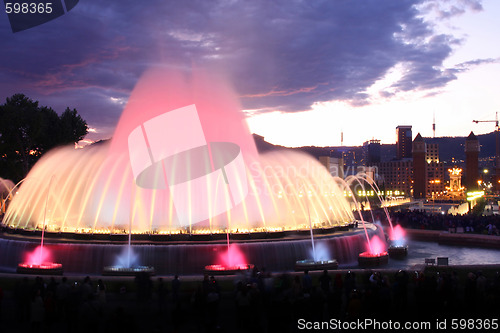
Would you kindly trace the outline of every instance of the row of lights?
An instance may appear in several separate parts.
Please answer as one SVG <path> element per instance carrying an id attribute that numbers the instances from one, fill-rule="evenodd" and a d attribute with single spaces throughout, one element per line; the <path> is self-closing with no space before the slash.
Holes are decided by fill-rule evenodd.
<path id="1" fill-rule="evenodd" d="M 467 201 L 472 201 L 480 198 L 484 196 L 484 191 L 476 191 L 474 192 L 467 192 Z"/>

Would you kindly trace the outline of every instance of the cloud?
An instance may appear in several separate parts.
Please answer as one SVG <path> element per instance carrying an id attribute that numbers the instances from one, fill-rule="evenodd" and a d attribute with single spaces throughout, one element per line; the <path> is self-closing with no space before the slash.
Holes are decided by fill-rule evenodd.
<path id="1" fill-rule="evenodd" d="M 315 103 L 336 100 L 348 101 L 353 105 L 366 105 L 371 99 L 365 90 L 398 64 L 404 64 L 405 72 L 389 91 L 381 92 L 382 96 L 391 97 L 400 91 L 421 90 L 439 88 L 456 79 L 459 72 L 479 63 L 463 63 L 452 69 L 443 68 L 443 62 L 461 42 L 452 36 L 435 33 L 432 23 L 422 19 L 425 12 L 434 11 L 444 18 L 470 11 L 483 10 L 479 1 L 430 2 L 414 0 L 404 1 L 382 0 L 332 1 L 244 0 L 222 1 L 172 1 L 154 0 L 147 3 L 127 0 L 101 2 L 82 2 L 69 13 L 54 21 L 24 32 L 12 34 L 6 23 L 0 22 L 2 49 L 0 56 L 0 89 L 6 97 L 21 91 L 61 112 L 66 106 L 75 107 L 93 127 L 109 127 L 115 125 L 123 107 L 118 101 L 125 101 L 143 71 L 151 66 L 162 65 L 184 68 L 209 66 L 225 72 L 231 79 L 245 109 L 288 112 L 307 110 Z"/>
<path id="2" fill-rule="evenodd" d="M 421 7 L 422 11 L 430 12 L 434 13 L 439 19 L 447 19 L 464 14 L 469 10 L 477 12 L 483 10 L 481 0 L 443 0 L 439 1 L 425 1 Z"/>
<path id="3" fill-rule="evenodd" d="M 500 62 L 500 58 L 489 58 L 485 59 L 476 59 L 457 64 L 454 68 L 457 72 L 466 71 L 472 68 L 472 67 L 479 66 L 485 64 L 489 64 L 498 63 Z"/>

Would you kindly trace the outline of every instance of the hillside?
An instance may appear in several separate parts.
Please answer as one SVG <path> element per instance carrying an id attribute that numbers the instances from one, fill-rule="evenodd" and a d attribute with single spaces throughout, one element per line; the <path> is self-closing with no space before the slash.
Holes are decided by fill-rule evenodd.
<path id="1" fill-rule="evenodd" d="M 296 149 L 308 153 L 316 158 L 320 156 L 334 156 L 341 151 L 355 151 L 359 154 L 362 147 L 320 147 L 310 146 L 295 148 L 290 148 L 274 145 L 266 141 L 264 137 L 254 134 L 254 139 L 256 143 L 257 149 L 261 152 L 279 149 Z M 451 161 L 453 157 L 456 161 L 465 160 L 464 146 L 466 137 L 439 137 L 437 138 L 423 138 L 428 143 L 435 143 L 439 144 L 440 161 Z M 486 134 L 478 135 L 478 139 L 481 146 L 480 158 L 494 157 L 496 151 L 495 140 L 495 132 Z M 396 154 L 396 144 L 381 144 L 381 157 L 382 161 L 387 161 L 393 159 Z"/>

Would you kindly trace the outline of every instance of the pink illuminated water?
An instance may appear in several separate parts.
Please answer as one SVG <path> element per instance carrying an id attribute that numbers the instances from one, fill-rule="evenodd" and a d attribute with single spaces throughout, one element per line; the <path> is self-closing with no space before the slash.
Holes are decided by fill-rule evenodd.
<path id="1" fill-rule="evenodd" d="M 392 232 L 390 236 L 390 240 L 392 241 L 394 245 L 399 246 L 403 245 L 405 241 L 406 232 L 405 231 L 399 224 L 394 227 Z"/>
<path id="2" fill-rule="evenodd" d="M 50 263 L 53 261 L 52 256 L 50 250 L 46 247 L 38 246 L 34 251 L 26 253 L 25 256 L 24 264 L 33 265 L 40 265 Z"/>
<path id="3" fill-rule="evenodd" d="M 387 244 L 383 241 L 377 236 L 373 236 L 370 240 L 370 245 L 371 249 L 370 254 L 374 255 L 378 255 L 386 252 L 387 250 Z"/>
<path id="4" fill-rule="evenodd" d="M 110 142 L 77 150 L 72 147 L 59 148 L 47 153 L 32 169 L 12 201 L 4 219 L 5 226 L 22 229 L 95 234 L 157 234 L 183 234 L 243 233 L 328 228 L 352 222 L 354 218 L 350 205 L 344 197 L 343 191 L 324 167 L 313 157 L 299 153 L 278 151 L 259 155 L 236 94 L 227 82 L 216 74 L 196 69 L 188 73 L 180 70 L 153 69 L 143 75 L 132 92 Z M 130 161 L 129 136 L 135 129 L 144 127 L 148 120 L 189 105 L 195 105 L 206 143 L 229 142 L 240 148 L 246 174 L 236 176 L 235 191 L 245 193 L 244 200 L 233 206 L 230 194 L 221 201 L 215 200 L 224 190 L 224 180 L 206 181 L 207 195 L 197 195 L 188 184 L 183 190 L 189 193 L 189 202 L 180 208 L 175 206 L 172 197 L 175 190 L 168 186 L 145 188 L 137 186 Z M 247 261 L 236 246 L 232 245 L 227 253 L 221 255 L 220 264 L 225 266 L 246 265 Z M 202 221 L 191 222 L 201 203 L 207 203 L 211 212 L 219 212 Z M 129 267 L 136 264 L 130 246 L 118 260 L 122 266 Z M 192 129 L 181 125 L 179 137 L 191 136 Z M 164 144 L 176 145 L 175 137 Z M 153 157 L 148 155 L 143 163 L 150 163 Z M 180 223 L 181 219 L 189 221 L 189 225 Z M 162 181 L 167 177 L 159 175 Z M 185 215 L 180 219 L 181 212 Z"/>
<path id="5" fill-rule="evenodd" d="M 239 267 L 244 266 L 245 268 L 248 264 L 246 259 L 244 255 L 236 244 L 230 244 L 227 250 L 220 253 L 218 257 L 217 264 L 226 267 L 235 267 L 235 266 Z"/>

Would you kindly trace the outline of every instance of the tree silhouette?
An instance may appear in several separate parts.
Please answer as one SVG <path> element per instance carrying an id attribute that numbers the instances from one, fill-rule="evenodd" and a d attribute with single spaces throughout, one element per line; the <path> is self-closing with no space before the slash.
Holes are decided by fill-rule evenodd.
<path id="1" fill-rule="evenodd" d="M 67 108 L 60 117 L 51 107 L 39 106 L 38 101 L 34 101 L 23 94 L 16 94 L 6 99 L 6 103 L 0 106 L 0 177 L 11 179 L 17 182 L 25 177 L 31 168 L 45 152 L 57 146 L 78 142 L 88 133 L 88 126 L 75 109 L 71 110 Z"/>

